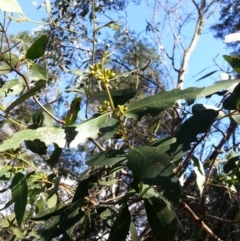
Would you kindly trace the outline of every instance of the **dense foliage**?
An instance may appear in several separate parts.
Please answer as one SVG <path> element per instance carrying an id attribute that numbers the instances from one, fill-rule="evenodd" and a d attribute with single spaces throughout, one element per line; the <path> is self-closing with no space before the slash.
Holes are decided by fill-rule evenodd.
<path id="1" fill-rule="evenodd" d="M 115 5 L 108 6 L 108 1 L 102 1 L 99 6 L 84 0 L 81 9 L 74 8 L 78 12 L 66 26 L 61 17 L 73 2 L 67 1 L 55 1 L 52 5 L 46 0 L 47 10 L 50 15 L 45 27 L 30 37 L 24 32 L 11 37 L 7 32 L 6 22 L 0 24 L 1 32 L 0 67 L 1 81 L 0 96 L 1 100 L 0 111 L 1 137 L 0 148 L 1 213 L 0 224 L 0 237 L 4 240 L 59 240 L 63 241 L 74 240 L 152 240 L 163 241 L 186 240 L 240 240 L 239 186 L 240 176 L 238 148 L 240 142 L 238 125 L 240 124 L 240 79 L 217 81 L 213 85 L 201 88 L 193 87 L 168 89 L 162 78 L 161 62 L 155 48 L 145 40 L 130 31 L 124 31 L 118 22 L 96 23 L 96 14 L 103 14 Z M 0 1 L 0 11 L 23 13 L 16 0 Z M 108 42 L 98 43 L 96 39 L 104 28 L 114 28 L 115 33 Z M 238 75 L 240 73 L 240 63 L 239 58 L 225 55 L 224 58 Z M 201 104 L 210 99 L 217 102 L 216 106 Z M 57 21 L 53 16 L 60 14 Z M 234 84 L 233 91 L 228 90 Z"/>

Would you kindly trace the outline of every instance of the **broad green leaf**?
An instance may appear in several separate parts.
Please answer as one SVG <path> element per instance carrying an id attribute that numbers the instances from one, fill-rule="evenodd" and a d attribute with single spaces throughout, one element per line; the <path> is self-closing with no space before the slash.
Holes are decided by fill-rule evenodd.
<path id="1" fill-rule="evenodd" d="M 192 106 L 192 113 L 195 114 L 198 112 L 209 109 L 219 111 L 219 115 L 217 116 L 216 120 L 223 118 L 225 115 L 225 113 L 224 112 L 220 110 L 221 109 L 217 107 L 212 105 L 200 104 L 201 103 L 197 104 L 196 104 Z"/>
<path id="2" fill-rule="evenodd" d="M 125 241 L 130 229 L 131 217 L 130 213 L 126 204 L 124 204 L 120 209 L 116 218 L 111 228 L 110 235 L 109 233 L 108 241 L 117 241 L 115 240 L 121 241 Z"/>
<path id="3" fill-rule="evenodd" d="M 1 0 L 0 3 L 0 10 L 8 12 L 13 12 L 23 14 L 22 10 L 20 6 L 17 1 L 18 0 Z"/>
<path id="4" fill-rule="evenodd" d="M 221 90 L 240 82 L 240 79 L 235 79 L 233 80 L 223 80 L 215 82 L 214 84 L 205 88 L 197 95 L 196 99 L 198 99 L 206 96 L 211 95 L 218 92 L 220 90 Z"/>
<path id="5" fill-rule="evenodd" d="M 70 109 L 67 115 L 65 120 L 65 124 L 66 126 L 74 124 L 75 120 L 76 121 L 79 110 L 80 110 L 80 106 L 82 98 L 80 97 L 76 97 L 78 98 L 75 98 L 72 102 L 70 106 Z"/>
<path id="6" fill-rule="evenodd" d="M 86 164 L 90 166 L 101 166 L 110 165 L 114 165 L 119 162 L 125 161 L 127 157 L 125 152 L 121 150 L 110 149 L 105 152 L 103 152 L 96 154 L 87 161 Z"/>
<path id="7" fill-rule="evenodd" d="M 106 120 L 108 114 L 102 114 L 104 115 L 97 116 L 85 121 L 78 125 L 70 127 L 44 127 L 38 128 L 34 130 L 29 129 L 25 129 L 17 132 L 10 138 L 4 141 L 0 146 L 0 152 L 10 149 L 14 149 L 18 147 L 23 141 L 30 140 L 38 139 L 42 141 L 47 145 L 55 143 L 62 148 L 68 145 L 72 148 L 76 147 L 80 144 L 85 142 L 87 138 L 96 138 L 100 127 Z"/>
<path id="8" fill-rule="evenodd" d="M 16 55 L 10 52 L 9 52 L 2 54 L 0 57 L 0 74 L 6 74 L 11 72 L 12 71 L 12 67 L 16 67 L 16 66 L 19 61 L 19 56 Z"/>
<path id="9" fill-rule="evenodd" d="M 44 86 L 44 83 L 40 83 L 38 84 L 32 88 L 27 92 L 22 95 L 8 106 L 6 110 L 6 113 L 8 113 L 14 108 L 18 105 L 25 101 L 26 100 L 30 97 L 32 96 Z"/>
<path id="10" fill-rule="evenodd" d="M 52 208 L 56 206 L 58 199 L 57 195 L 55 194 L 54 194 L 47 200 L 47 204 L 48 208 Z"/>
<path id="11" fill-rule="evenodd" d="M 11 166 L 1 166 L 0 169 L 0 181 L 1 179 L 1 178 L 7 174 L 13 167 Z"/>
<path id="12" fill-rule="evenodd" d="M 37 59 L 43 56 L 48 43 L 48 39 L 47 35 L 44 35 L 39 38 L 31 45 L 27 51 L 26 56 L 27 59 Z"/>
<path id="13" fill-rule="evenodd" d="M 192 142 L 196 142 L 198 141 L 197 136 L 199 134 L 204 133 L 210 128 L 217 117 L 219 112 L 214 110 L 207 109 L 196 113 L 196 114 L 187 119 L 180 127 L 180 128 L 178 132 L 177 131 L 175 137 L 177 138 L 176 142 L 171 145 L 171 151 L 176 155 L 179 153 L 184 153 L 190 149 L 190 145 Z"/>
<path id="14" fill-rule="evenodd" d="M 176 100 L 183 99 L 190 103 L 194 101 L 196 97 L 203 89 L 204 88 L 197 88 L 191 87 L 184 90 L 176 89 L 169 91 L 162 91 L 157 94 L 153 96 L 146 97 L 137 101 L 133 103 L 129 104 L 128 109 L 125 113 L 124 115 L 128 117 L 133 118 L 137 120 L 140 120 L 142 116 L 147 115 L 145 114 L 150 114 L 154 116 L 159 114 L 162 110 L 172 107 Z"/>
<path id="15" fill-rule="evenodd" d="M 219 71 L 220 70 L 214 70 L 216 71 L 212 71 L 208 73 L 196 80 L 196 82 L 197 82 L 210 76 L 215 73 Z"/>
<path id="16" fill-rule="evenodd" d="M 46 80 L 48 80 L 48 73 L 46 68 L 41 65 L 33 63 L 31 63 L 30 68 L 30 69 L 35 76 L 39 79 Z"/>
<path id="17" fill-rule="evenodd" d="M 144 203 L 149 223 L 154 236 L 155 240 L 162 241 L 175 241 L 174 234 L 173 232 L 169 227 L 170 222 L 173 220 L 174 216 L 170 206 L 170 203 L 162 199 L 145 199 Z"/>
<path id="18" fill-rule="evenodd" d="M 136 94 L 136 89 L 124 89 L 120 90 L 110 90 L 111 95 L 113 99 L 114 105 L 116 107 L 119 105 L 123 105 L 129 100 L 133 98 Z M 100 92 L 93 93 L 93 98 L 97 99 L 99 102 L 103 102 L 104 100 L 108 100 L 108 96 L 106 91 L 98 91 Z"/>
<path id="19" fill-rule="evenodd" d="M 202 196 L 203 188 L 204 190 L 204 185 L 206 180 L 204 168 L 202 162 L 201 162 L 194 156 L 192 156 L 193 163 L 194 167 L 194 171 L 196 175 L 196 180 L 198 188 L 200 192 L 200 196 Z"/>
<path id="20" fill-rule="evenodd" d="M 28 189 L 26 179 L 23 173 L 18 172 L 14 177 L 12 181 L 11 186 L 12 199 L 14 203 L 14 210 L 16 217 L 17 222 L 19 227 L 20 227 L 24 216 L 25 210 L 27 203 L 28 193 Z"/>
<path id="21" fill-rule="evenodd" d="M 23 79 L 21 78 L 17 79 L 13 79 L 6 82 L 0 89 L 0 97 L 4 97 L 9 96 L 16 95 L 22 92 L 25 87 L 25 84 Z"/>
<path id="22" fill-rule="evenodd" d="M 153 197 L 159 198 L 158 197 L 160 196 L 158 192 L 152 187 L 146 184 L 144 184 L 141 182 L 139 186 L 140 186 L 139 189 L 139 195 L 141 195 L 141 197 L 149 199 Z"/>
<path id="23" fill-rule="evenodd" d="M 113 138 L 114 136 L 120 128 L 120 125 L 118 120 L 114 118 L 110 117 L 109 117 L 105 123 L 103 124 L 99 130 L 99 137 L 104 138 Z"/>
<path id="24" fill-rule="evenodd" d="M 240 60 L 238 56 L 233 56 L 223 55 L 223 57 L 230 65 L 237 73 L 240 73 Z"/>
<path id="25" fill-rule="evenodd" d="M 139 146 L 133 148 L 128 155 L 128 166 L 132 171 L 134 176 L 145 183 L 151 185 L 158 185 L 163 191 L 163 195 L 171 201 L 175 203 L 178 203 L 180 196 L 180 184 L 177 178 L 174 174 L 173 169 L 176 167 L 170 161 L 170 157 L 165 153 L 160 153 L 158 149 L 154 147 Z"/>

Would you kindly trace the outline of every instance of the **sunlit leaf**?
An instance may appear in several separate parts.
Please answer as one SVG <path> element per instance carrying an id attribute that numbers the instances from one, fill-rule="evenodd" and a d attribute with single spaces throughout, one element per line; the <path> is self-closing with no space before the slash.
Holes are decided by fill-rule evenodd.
<path id="1" fill-rule="evenodd" d="M 80 144 L 85 142 L 87 138 L 96 138 L 100 127 L 106 120 L 108 114 L 104 114 L 99 116 L 89 119 L 85 121 L 80 124 L 70 127 L 43 127 L 35 129 L 36 130 L 27 129 L 19 131 L 10 138 L 4 141 L 0 146 L 0 152 L 9 149 L 16 148 L 25 140 L 31 140 L 38 139 L 42 141 L 47 145 L 55 143 L 62 148 L 68 145 L 71 147 L 76 147 Z"/>
<path id="2" fill-rule="evenodd" d="M 115 135 L 120 128 L 120 125 L 118 120 L 114 118 L 110 117 L 109 117 L 105 123 L 103 124 L 99 130 L 99 137 L 104 138 L 114 138 L 115 136 Z"/>
<path id="3" fill-rule="evenodd" d="M 141 180 L 145 183 L 151 185 L 156 185 L 160 186 L 163 191 L 163 195 L 170 200 L 175 203 L 179 202 L 180 194 L 180 184 L 177 178 L 174 174 L 173 169 L 176 167 L 170 161 L 170 157 L 164 153 L 160 153 L 158 149 L 154 147 L 139 146 L 133 148 L 128 155 L 128 166 L 132 171 L 134 176 Z"/>
<path id="4" fill-rule="evenodd" d="M 18 0 L 1 0 L 0 3 L 0 10 L 8 12 L 13 12 L 23 14 L 22 10 L 20 6 L 17 1 Z"/>
<path id="5" fill-rule="evenodd" d="M 40 79 L 44 80 L 48 80 L 48 73 L 46 68 L 41 65 L 33 63 L 31 63 L 30 68 L 30 69 L 35 76 Z"/>
<path id="6" fill-rule="evenodd" d="M 204 185 L 206 180 L 204 168 L 202 162 L 201 162 L 194 156 L 192 156 L 193 163 L 194 167 L 194 171 L 196 175 L 196 180 L 198 188 L 200 192 L 200 196 L 202 196 L 203 188 L 204 190 Z"/>
<path id="7" fill-rule="evenodd" d="M 20 227 L 24 216 L 25 210 L 27 203 L 28 193 L 28 189 L 26 180 L 25 175 L 19 172 L 14 176 L 14 177 L 11 184 L 12 199 L 14 203 L 14 210 L 16 217 L 17 222 L 19 227 Z"/>
<path id="8" fill-rule="evenodd" d="M 240 58 L 237 56 L 233 56 L 223 55 L 223 57 L 230 65 L 237 73 L 240 73 Z"/>
<path id="9" fill-rule="evenodd" d="M 0 89 L 0 97 L 4 97 L 9 96 L 16 95 L 22 92 L 25 86 L 24 80 L 21 78 L 17 79 L 13 79 L 6 82 Z"/>

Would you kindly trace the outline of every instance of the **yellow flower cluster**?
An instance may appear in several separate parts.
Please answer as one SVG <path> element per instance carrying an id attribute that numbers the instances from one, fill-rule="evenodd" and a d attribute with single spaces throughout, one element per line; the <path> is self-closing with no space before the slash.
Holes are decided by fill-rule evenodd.
<path id="1" fill-rule="evenodd" d="M 118 105 L 118 112 L 119 110 L 118 116 L 122 116 L 128 109 L 128 107 L 123 105 Z"/>
<path id="2" fill-rule="evenodd" d="M 99 81 L 101 81 L 105 83 L 109 83 L 110 79 L 114 78 L 117 75 L 109 69 L 105 68 L 102 69 L 102 65 L 101 63 L 97 63 L 99 64 L 91 65 L 89 66 L 90 72 L 89 76 L 93 76 Z"/>
<path id="3" fill-rule="evenodd" d="M 108 111 L 110 106 L 110 102 L 105 100 L 103 104 L 103 106 L 98 106 L 97 109 L 98 107 L 98 112 L 101 113 L 105 112 L 103 111 Z"/>

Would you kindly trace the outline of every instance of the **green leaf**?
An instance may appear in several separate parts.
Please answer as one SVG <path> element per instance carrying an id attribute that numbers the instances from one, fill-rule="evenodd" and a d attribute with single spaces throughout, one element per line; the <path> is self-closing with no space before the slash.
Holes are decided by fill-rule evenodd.
<path id="1" fill-rule="evenodd" d="M 131 221 L 131 217 L 130 213 L 126 204 L 124 204 L 120 209 L 111 229 L 109 236 L 108 241 L 117 241 L 115 240 L 121 241 L 125 241 L 127 236 L 128 235 Z"/>
<path id="2" fill-rule="evenodd" d="M 27 92 L 22 95 L 8 106 L 6 110 L 6 113 L 8 113 L 14 108 L 18 105 L 25 101 L 26 100 L 30 97 L 32 96 L 44 86 L 44 83 L 40 83 L 38 84 L 32 88 Z"/>
<path id="3" fill-rule="evenodd" d="M 155 240 L 162 241 L 175 241 L 174 234 L 172 230 L 169 227 L 170 222 L 173 220 L 174 216 L 170 206 L 170 203 L 165 201 L 162 199 L 145 199 L 144 202 L 145 207 L 149 223 L 153 233 Z"/>
<path id="4" fill-rule="evenodd" d="M 57 195 L 55 194 L 54 194 L 47 200 L 47 204 L 48 208 L 52 208 L 56 206 L 58 199 Z"/>
<path id="5" fill-rule="evenodd" d="M 123 105 L 129 100 L 133 98 L 136 94 L 136 89 L 132 89 L 133 88 L 129 89 L 115 90 L 110 90 L 111 95 L 113 99 L 114 105 L 116 107 L 119 105 Z M 108 95 L 106 91 L 98 91 L 100 92 L 93 93 L 93 98 L 97 99 L 98 101 L 103 102 L 104 100 L 108 100 Z"/>
<path id="6" fill-rule="evenodd" d="M 230 65 L 237 73 L 240 73 L 240 61 L 239 57 L 235 56 L 231 57 L 233 56 L 223 55 L 223 57 Z"/>
<path id="7" fill-rule="evenodd" d="M 144 146 L 138 146 L 140 147 L 135 147 L 129 152 L 128 157 L 128 166 L 132 171 L 134 176 L 141 180 L 145 183 L 151 185 L 156 185 L 160 186 L 161 190 L 163 190 L 163 195 L 174 203 L 178 203 L 180 196 L 180 184 L 176 176 L 174 175 L 173 170 L 176 167 L 170 161 L 170 157 L 165 153 L 160 153 L 157 148 Z"/>
<path id="8" fill-rule="evenodd" d="M 28 193 L 28 189 L 26 179 L 23 173 L 18 172 L 14 177 L 12 181 L 11 186 L 12 199 L 14 203 L 14 210 L 16 217 L 17 222 L 19 227 L 20 227 L 24 216 L 25 210 L 27 203 Z"/>
<path id="9" fill-rule="evenodd" d="M 19 62 L 19 58 L 18 55 L 16 55 L 10 52 L 7 52 L 5 53 L 0 56 L 0 63 L 1 61 L 0 70 L 0 74 L 6 74 L 11 72 L 12 71 L 12 67 L 16 67 L 17 63 Z"/>
<path id="10" fill-rule="evenodd" d="M 33 152 L 38 154 L 41 155 L 46 155 L 47 153 L 47 145 L 46 147 L 45 143 L 38 139 L 36 139 L 32 141 L 25 141 L 25 144 L 26 148 Z"/>
<path id="11" fill-rule="evenodd" d="M 20 6 L 16 0 L 1 0 L 0 3 L 0 10 L 8 12 L 13 12 L 23 14 L 22 10 Z"/>
<path id="12" fill-rule="evenodd" d="M 10 138 L 4 141 L 0 146 L 0 152 L 10 149 L 14 149 L 18 147 L 24 140 L 31 140 L 38 139 L 42 141 L 47 145 L 55 143 L 62 148 L 68 145 L 72 148 L 76 147 L 80 144 L 85 142 L 87 138 L 96 138 L 100 127 L 106 120 L 108 115 L 108 113 L 101 115 L 87 120 L 78 125 L 70 127 L 41 127 L 34 130 L 29 129 L 25 129 L 17 132 Z"/>
<path id="13" fill-rule="evenodd" d="M 175 143 L 176 142 L 176 138 L 174 137 L 165 137 L 163 138 L 162 138 L 158 140 L 152 142 L 148 144 L 148 146 L 155 147 L 157 147 L 160 153 L 163 153 L 170 149 L 171 144 Z"/>
<path id="14" fill-rule="evenodd" d="M 47 35 L 44 35 L 39 38 L 31 45 L 27 51 L 26 56 L 27 59 L 37 59 L 43 56 L 48 43 L 48 39 Z"/>
<path id="15" fill-rule="evenodd" d="M 48 73 L 46 68 L 41 65 L 33 63 L 31 63 L 30 68 L 30 69 L 35 76 L 39 79 L 46 80 L 48 80 Z"/>
<path id="16" fill-rule="evenodd" d="M 193 102 L 198 94 L 204 89 L 202 88 L 196 88 L 192 87 L 184 90 L 176 89 L 169 91 L 162 91 L 157 94 L 153 96 L 146 97 L 137 101 L 133 103 L 129 104 L 128 109 L 124 114 L 125 116 L 136 119 L 136 120 L 140 120 L 143 115 L 150 114 L 154 116 L 158 114 L 159 114 L 159 112 L 170 107 L 172 107 L 175 102 L 176 101 L 180 99 L 184 99 L 188 102 Z"/>
<path id="17" fill-rule="evenodd" d="M 194 171 L 196 175 L 196 179 L 197 185 L 199 189 L 200 193 L 200 196 L 202 196 L 203 188 L 204 190 L 204 185 L 206 180 L 204 168 L 202 162 L 201 162 L 194 156 L 192 156 L 193 163 L 194 167 Z"/>
<path id="18" fill-rule="evenodd" d="M 16 235 L 17 238 L 21 240 L 25 239 L 24 238 L 24 235 L 20 229 L 16 228 L 13 229 L 13 234 Z"/>
<path id="19" fill-rule="evenodd" d="M 224 166 L 223 169 L 226 174 L 230 174 L 237 168 L 239 161 L 239 156 L 234 156 L 230 158 L 229 158 L 227 162 Z"/>
<path id="20" fill-rule="evenodd" d="M 130 227 L 130 232 L 132 239 L 132 241 L 140 241 L 140 239 L 137 232 L 136 228 L 133 222 L 131 222 Z"/>
<path id="21" fill-rule="evenodd" d="M 109 117 L 105 123 L 103 124 L 99 130 L 100 134 L 99 132 L 99 137 L 108 139 L 109 137 L 109 139 L 114 137 L 117 132 L 120 128 L 120 125 L 118 120 L 114 118 L 110 117 Z"/>
<path id="22" fill-rule="evenodd" d="M 80 110 L 80 106 L 82 98 L 80 97 L 76 97 L 78 98 L 75 98 L 72 102 L 70 106 L 70 109 L 65 120 L 65 124 L 66 126 L 74 124 L 75 120 L 76 121 L 79 110 Z"/>
<path id="23" fill-rule="evenodd" d="M 240 79 L 236 79 L 232 80 L 223 80 L 215 82 L 214 84 L 210 86 L 205 88 L 197 95 L 196 99 L 198 99 L 206 96 L 211 95 L 218 92 L 218 91 L 226 88 L 232 86 L 232 85 L 240 82 Z"/>
<path id="24" fill-rule="evenodd" d="M 0 179 L 1 181 L 2 177 L 6 176 L 6 174 L 14 167 L 10 166 L 1 166 L 0 169 Z"/>
<path id="25" fill-rule="evenodd" d="M 24 80 L 21 78 L 17 79 L 13 79 L 9 81 L 6 82 L 0 89 L 0 97 L 4 97 L 9 96 L 16 95 L 22 92 L 25 86 Z"/>
<path id="26" fill-rule="evenodd" d="M 203 76 L 196 80 L 196 82 L 197 82 L 210 76 L 215 73 L 219 71 L 220 70 L 214 70 L 216 71 L 212 71 Z"/>
<path id="27" fill-rule="evenodd" d="M 238 105 L 237 105 L 239 101 L 240 91 L 240 84 L 238 84 L 234 89 L 232 93 L 224 100 L 223 104 L 223 108 L 229 110 L 238 110 Z"/>
<path id="28" fill-rule="evenodd" d="M 181 155 L 190 149 L 190 145 L 192 142 L 196 142 L 198 141 L 197 136 L 199 134 L 204 133 L 210 128 L 217 117 L 219 112 L 214 110 L 208 109 L 196 113 L 196 114 L 187 119 L 180 127 L 179 131 L 178 132 L 177 131 L 175 136 L 177 139 L 177 141 L 171 145 L 171 152 L 174 152 L 174 155 L 177 155 L 179 152 Z"/>
<path id="29" fill-rule="evenodd" d="M 110 150 L 96 154 L 87 161 L 86 164 L 90 166 L 101 166 L 110 165 L 114 165 L 119 162 L 125 161 L 127 157 L 125 152 L 121 150 L 109 149 Z"/>

